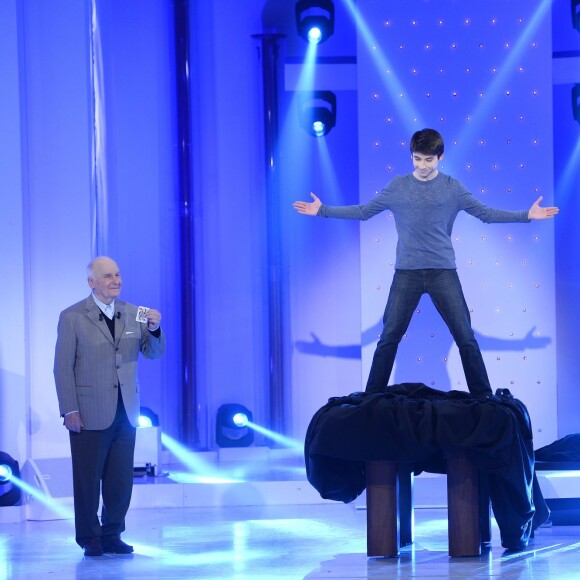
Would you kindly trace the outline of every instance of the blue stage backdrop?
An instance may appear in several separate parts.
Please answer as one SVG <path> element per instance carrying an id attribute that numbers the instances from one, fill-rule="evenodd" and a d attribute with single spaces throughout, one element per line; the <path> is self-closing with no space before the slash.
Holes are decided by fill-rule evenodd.
<path id="1" fill-rule="evenodd" d="M 558 394 L 558 430 L 560 436 L 579 432 L 577 413 L 579 396 L 577 387 L 579 375 L 577 361 L 578 330 L 580 326 L 580 310 L 577 305 L 580 291 L 580 237 L 577 233 L 577 219 L 580 214 L 580 197 L 578 193 L 580 177 L 580 5 L 576 0 L 554 0 L 553 5 L 553 59 L 552 64 L 553 78 L 554 161 L 556 202 L 562 210 L 556 224 L 556 248 L 555 255 L 556 277 L 556 295 Z"/>
<path id="2" fill-rule="evenodd" d="M 393 271 L 396 235 L 392 218 L 386 212 L 363 224 L 296 215 L 291 203 L 314 192 L 327 204 L 358 204 L 371 199 L 393 176 L 413 170 L 408 145 L 412 131 L 428 126 L 439 129 L 447 142 L 442 170 L 461 180 L 484 204 L 509 209 L 527 209 L 539 195 L 562 208 L 554 222 L 489 226 L 461 214 L 454 231 L 458 268 L 493 386 L 508 388 L 531 409 L 537 446 L 576 430 L 577 372 L 574 368 L 580 272 L 576 231 L 579 133 L 580 33 L 568 0 L 491 0 L 487 2 L 336 0 L 335 34 L 311 53 L 296 29 L 293 0 L 190 2 L 192 158 L 195 317 L 186 318 L 180 303 L 181 286 L 177 176 L 173 4 L 167 0 L 6 0 L 0 3 L 0 70 L 5 81 L 0 96 L 0 190 L 6 193 L 2 218 L 2 264 L 9 275 L 0 292 L 8 317 L 0 332 L 0 400 L 4 419 L 0 447 L 20 460 L 66 456 L 69 444 L 58 414 L 51 369 L 59 310 L 88 295 L 84 267 L 95 250 L 117 257 L 125 278 L 124 298 L 162 310 L 169 348 L 164 359 L 142 365 L 142 402 L 158 412 L 164 432 L 178 439 L 181 429 L 181 324 L 191 327 L 196 338 L 195 374 L 201 447 L 215 447 L 215 416 L 222 403 L 241 403 L 252 410 L 256 424 L 268 424 L 270 366 L 283 364 L 286 434 L 300 441 L 314 412 L 330 398 L 364 388 Z M 279 216 L 282 360 L 269 360 L 268 265 L 269 207 L 266 193 L 261 63 L 255 33 L 280 33 Z M 420 381 L 441 389 L 467 389 L 456 348 L 429 301 L 422 301 L 402 344 L 392 382 Z M 333 90 L 337 99 L 337 124 L 324 139 L 315 139 L 300 127 L 297 104 L 300 90 Z"/>
<path id="3" fill-rule="evenodd" d="M 446 142 L 446 156 L 440 168 L 462 181 L 473 194 L 489 206 L 510 209 L 528 209 L 541 194 L 546 204 L 553 204 L 551 45 L 551 3 L 544 0 L 530 3 L 495 1 L 479 4 L 450 2 L 390 3 L 346 0 L 344 4 L 357 30 L 357 69 L 358 169 L 351 146 L 332 153 L 329 161 L 340 178 L 320 177 L 313 184 L 324 203 L 349 203 L 342 175 L 359 173 L 357 204 L 369 201 L 393 176 L 413 171 L 408 143 L 414 131 L 429 126 L 441 131 Z M 553 222 L 486 225 L 462 213 L 457 220 L 453 235 L 459 272 L 493 387 L 508 388 L 525 402 L 531 412 L 538 442 L 550 442 L 556 435 L 556 344 Z M 293 389 L 298 407 L 312 390 L 334 395 L 364 388 L 393 272 L 396 234 L 392 216 L 386 212 L 360 225 L 360 264 L 351 254 L 356 241 L 350 224 L 329 221 L 307 225 L 310 242 L 294 249 L 302 257 L 309 246 L 310 271 L 295 282 L 304 297 L 293 312 L 297 348 Z M 401 347 L 391 382 L 422 382 L 435 388 L 467 390 L 456 346 L 428 298 L 421 302 Z M 361 313 L 360 340 L 353 341 L 347 330 L 358 308 L 358 293 L 347 295 L 344 280 L 359 278 Z M 343 97 L 340 101 L 337 126 L 326 139 L 329 149 L 353 123 L 354 110 L 346 109 Z M 345 385 L 345 364 L 352 370 L 357 348 L 362 348 L 361 377 Z M 309 187 L 300 186 L 303 198 Z"/>

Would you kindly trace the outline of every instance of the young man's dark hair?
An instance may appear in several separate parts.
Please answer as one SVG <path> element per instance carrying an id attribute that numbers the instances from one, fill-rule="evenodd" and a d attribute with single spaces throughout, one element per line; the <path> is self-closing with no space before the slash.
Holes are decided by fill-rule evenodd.
<path id="1" fill-rule="evenodd" d="M 436 155 L 438 158 L 442 156 L 444 152 L 444 144 L 442 136 L 438 131 L 431 129 L 424 129 L 414 133 L 410 142 L 410 149 L 411 153 L 420 153 L 428 155 Z"/>

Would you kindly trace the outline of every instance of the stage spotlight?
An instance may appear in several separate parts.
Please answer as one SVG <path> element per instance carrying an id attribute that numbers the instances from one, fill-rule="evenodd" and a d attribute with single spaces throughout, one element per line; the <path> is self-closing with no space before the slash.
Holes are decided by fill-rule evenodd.
<path id="1" fill-rule="evenodd" d="M 310 43 L 317 44 L 323 42 L 333 34 L 334 30 L 334 3 L 330 0 L 299 0 L 296 4 L 295 8 L 297 29 L 300 36 Z"/>
<path id="2" fill-rule="evenodd" d="M 315 137 L 323 137 L 336 125 L 336 95 L 330 91 L 314 91 L 298 97 L 299 117 L 300 123 L 306 132 Z"/>
<path id="3" fill-rule="evenodd" d="M 254 419 L 251 411 L 242 405 L 238 404 L 224 404 L 218 408 L 216 423 L 216 441 L 219 447 L 246 447 L 251 445 L 254 440 L 254 433 L 248 424 Z"/>
<path id="4" fill-rule="evenodd" d="M 138 422 L 140 428 L 155 427 L 159 427 L 159 419 L 157 414 L 153 412 L 150 408 L 145 407 L 141 407 Z"/>
<path id="5" fill-rule="evenodd" d="M 11 506 L 16 505 L 20 502 L 21 496 L 21 490 L 14 482 L 13 478 L 19 478 L 20 475 L 18 462 L 6 453 L 0 451 L 0 506 Z"/>

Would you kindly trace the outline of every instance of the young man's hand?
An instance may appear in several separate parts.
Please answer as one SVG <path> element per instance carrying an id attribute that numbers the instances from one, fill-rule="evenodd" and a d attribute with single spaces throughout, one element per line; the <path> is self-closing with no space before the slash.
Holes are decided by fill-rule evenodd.
<path id="1" fill-rule="evenodd" d="M 320 207 L 321 207 L 322 203 L 316 195 L 311 192 L 310 195 L 314 202 L 306 202 L 298 201 L 293 203 L 293 207 L 301 214 L 316 216 Z"/>
<path id="2" fill-rule="evenodd" d="M 559 208 L 555 207 L 542 207 L 539 205 L 543 198 L 541 195 L 531 207 L 528 213 L 528 219 L 533 220 L 548 219 L 553 217 L 559 213 Z"/>

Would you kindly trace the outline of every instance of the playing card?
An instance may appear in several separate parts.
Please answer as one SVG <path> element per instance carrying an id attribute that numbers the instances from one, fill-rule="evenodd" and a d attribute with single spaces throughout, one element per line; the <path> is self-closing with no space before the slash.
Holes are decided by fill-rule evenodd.
<path id="1" fill-rule="evenodd" d="M 143 323 L 147 323 L 147 317 L 150 309 L 147 307 L 142 306 L 138 306 L 137 310 L 136 321 L 139 322 Z"/>

